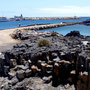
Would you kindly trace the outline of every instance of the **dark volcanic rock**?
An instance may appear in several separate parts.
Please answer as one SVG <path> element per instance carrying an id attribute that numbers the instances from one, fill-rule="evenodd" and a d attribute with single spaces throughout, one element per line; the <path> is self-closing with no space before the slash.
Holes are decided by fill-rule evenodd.
<path id="1" fill-rule="evenodd" d="M 86 25 L 90 25 L 90 19 L 87 20 L 82 22 L 82 24 Z"/>
<path id="2" fill-rule="evenodd" d="M 7 77 L 7 84 L 5 80 L 2 81 L 1 84 L 0 90 L 2 88 L 4 88 L 4 90 L 7 90 L 6 87 L 9 90 L 29 90 L 27 89 L 37 90 L 37 88 L 41 90 L 58 90 L 58 86 L 60 90 L 62 89 L 62 90 L 66 88 L 69 88 L 70 85 L 74 85 L 76 89 L 79 87 L 83 87 L 83 82 L 85 83 L 84 88 L 85 90 L 89 90 L 89 83 L 88 85 L 89 79 L 89 70 L 90 64 L 89 66 L 90 60 L 90 37 L 88 36 L 83 36 L 77 31 L 73 31 L 66 35 L 65 37 L 57 33 L 52 33 L 55 35 L 51 35 L 51 32 L 38 32 L 34 31 L 20 32 L 21 31 L 17 32 L 22 34 L 20 38 L 19 36 L 18 39 L 24 38 L 24 40 L 21 40 L 21 42 L 13 47 L 13 49 L 11 50 L 6 51 L 0 54 L 0 76 Z M 48 46 L 44 46 L 40 47 L 38 45 L 38 41 L 45 39 L 51 42 L 52 43 Z M 65 88 L 61 88 L 60 85 L 65 85 Z M 34 80 L 33 82 L 33 77 L 36 77 Z M 37 81 L 37 77 L 40 77 L 38 80 Z M 53 87 L 52 85 L 57 86 L 57 87 Z M 28 38 L 25 38 L 25 36 L 28 36 Z M 86 79 L 84 81 L 84 77 L 88 79 Z M 43 83 L 48 83 L 48 85 L 46 84 Z M 5 85 L 3 82 L 5 81 Z"/>
<path id="3" fill-rule="evenodd" d="M 76 37 L 74 36 L 80 37 L 81 36 L 79 31 L 72 31 L 65 36 L 73 36 Z"/>
<path id="4" fill-rule="evenodd" d="M 1 52 L 0 55 L 0 76 L 4 74 L 4 59 L 5 59 L 3 54 Z"/>
<path id="5" fill-rule="evenodd" d="M 18 70 L 20 71 L 17 71 L 16 75 L 19 80 L 23 80 L 25 77 L 25 72 L 22 70 Z"/>

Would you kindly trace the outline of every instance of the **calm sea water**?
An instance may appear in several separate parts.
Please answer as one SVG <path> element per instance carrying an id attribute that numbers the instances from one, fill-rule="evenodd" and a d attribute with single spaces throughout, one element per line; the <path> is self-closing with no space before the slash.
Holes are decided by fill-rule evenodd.
<path id="1" fill-rule="evenodd" d="M 48 29 L 42 30 L 40 31 L 55 31 L 63 35 L 65 35 L 70 32 L 76 30 L 76 31 L 80 31 L 80 34 L 87 36 L 90 36 L 90 26 L 88 26 L 76 24 L 77 25 L 73 25 L 61 27 Z"/>
<path id="2" fill-rule="evenodd" d="M 63 19 L 49 20 L 32 20 L 18 21 L 12 21 L 4 22 L 0 22 L 0 29 L 12 28 L 17 27 L 18 27 L 20 23 L 22 26 L 27 25 L 33 24 L 46 23 L 54 23 L 65 22 L 69 22 L 82 21 L 89 19 L 90 19 L 90 17 L 83 17 L 79 19 Z M 81 34 L 85 35 L 89 35 L 90 37 L 90 26 L 80 25 L 72 25 L 70 26 L 66 26 L 57 28 L 47 29 L 43 30 L 46 31 L 47 30 L 51 31 L 55 31 L 60 33 L 64 35 L 73 30 L 77 30 L 80 31 Z"/>

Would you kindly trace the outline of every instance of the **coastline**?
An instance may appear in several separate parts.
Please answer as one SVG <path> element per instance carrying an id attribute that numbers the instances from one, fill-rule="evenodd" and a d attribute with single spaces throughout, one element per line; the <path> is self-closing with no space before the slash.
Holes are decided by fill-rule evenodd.
<path id="1" fill-rule="evenodd" d="M 15 43 L 19 42 L 18 41 L 11 38 L 10 34 L 11 34 L 16 30 L 18 29 L 23 30 L 39 30 L 43 29 L 52 28 L 63 26 L 77 24 L 75 22 L 73 23 L 54 23 L 44 24 L 30 25 L 18 27 L 14 28 L 2 29 L 0 31 L 0 38 L 1 36 L 0 41 L 0 46 L 4 46 L 2 45 L 6 46 L 6 44 Z"/>
<path id="2" fill-rule="evenodd" d="M 68 22 L 64 23 L 62 22 L 60 23 L 54 23 L 40 24 L 34 24 L 23 26 L 18 27 L 14 28 L 2 29 L 0 31 L 0 37 L 1 35 L 0 42 L 0 49 L 3 45 L 4 49 L 6 46 L 8 49 L 7 45 L 12 46 L 9 44 L 15 44 L 19 42 L 18 40 L 15 40 L 11 38 L 10 34 L 12 34 L 15 30 L 19 29 L 20 30 L 38 30 L 36 31 L 50 28 L 55 28 L 65 26 L 78 24 L 82 24 L 82 22 Z"/>
<path id="3" fill-rule="evenodd" d="M 37 85 L 38 82 L 42 81 L 41 83 L 42 87 L 45 83 L 46 87 L 45 88 L 47 87 L 47 84 L 50 84 L 50 88 L 46 90 L 52 90 L 50 89 L 54 87 L 52 86 L 57 86 L 57 84 L 59 88 L 63 83 L 63 88 L 67 85 L 69 85 L 69 90 L 70 88 L 74 90 L 76 88 L 77 89 L 80 85 L 79 86 L 78 83 L 82 83 L 80 84 L 83 85 L 82 80 L 83 80 L 86 89 L 85 90 L 90 86 L 88 85 L 87 87 L 87 83 L 89 79 L 89 74 L 88 76 L 89 71 L 88 70 L 89 66 L 88 65 L 90 54 L 90 49 L 89 51 L 90 43 L 90 37 L 85 37 L 78 32 L 80 31 L 73 31 L 69 33 L 65 36 L 60 35 L 59 33 L 53 32 L 36 32 L 41 29 L 42 29 L 59 27 L 69 25 L 79 24 L 79 22 L 75 22 L 73 23 L 57 23 L 44 25 L 30 26 L 32 25 L 29 26 L 14 28 L 2 30 L 0 32 L 0 37 L 1 35 L 0 42 L 0 49 L 4 51 L 0 51 L 0 67 L 1 67 L 0 71 L 0 75 L 4 77 L 0 77 L 1 81 L 1 84 L 0 89 L 5 88 L 5 90 L 8 88 L 11 89 L 15 89 L 19 88 L 21 89 L 25 88 L 27 89 L 29 88 L 22 86 L 28 83 L 28 79 L 31 83 L 32 82 L 32 85 Z M 19 42 L 19 41 L 21 42 L 13 47 L 13 45 Z M 74 81 L 77 83 L 77 85 L 78 86 L 74 87 L 75 84 Z M 33 86 L 34 90 L 38 87 Z M 87 80 L 83 78 L 82 78 L 83 76 L 88 79 Z M 21 32 L 22 30 L 27 31 L 25 32 Z M 82 65 L 84 66 L 82 71 Z M 55 90 L 57 90 L 57 87 L 55 87 Z M 30 87 L 31 85 L 31 84 L 27 86 Z M 33 79 L 34 78 L 35 78 L 34 81 L 32 81 Z M 10 34 L 14 33 L 11 36 Z M 71 86 L 72 84 L 74 86 L 73 87 Z M 16 29 L 16 33 L 14 32 Z M 36 84 L 35 82 L 36 80 L 37 82 Z M 8 77 L 9 78 L 4 78 L 6 77 Z M 79 73 L 79 75 L 76 74 Z M 74 77 L 71 76 L 74 75 Z M 39 79 L 39 80 L 36 79 L 40 78 Z M 8 86 L 12 85 L 11 86 L 11 87 Z M 22 87 L 19 86 L 21 85 Z M 6 86 L 7 84 L 7 88 Z"/>
<path id="4" fill-rule="evenodd" d="M 14 46 L 13 45 L 19 42 L 19 40 L 17 40 L 13 39 L 10 35 L 11 34 L 16 30 L 18 29 L 21 30 L 29 30 L 27 29 L 33 30 L 37 30 L 35 29 L 39 30 L 41 29 L 52 28 L 57 27 L 57 25 L 59 24 L 54 23 L 56 24 L 39 24 L 36 26 L 37 25 L 32 25 L 24 26 L 13 28 L 4 29 L 0 30 L 0 51 L 2 52 L 4 50 L 10 49 Z M 60 25 L 64 25 L 61 23 L 59 23 Z"/>

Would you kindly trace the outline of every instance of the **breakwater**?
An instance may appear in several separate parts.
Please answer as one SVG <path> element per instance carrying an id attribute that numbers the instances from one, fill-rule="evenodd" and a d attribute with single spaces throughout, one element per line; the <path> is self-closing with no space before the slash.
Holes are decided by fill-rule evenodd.
<path id="1" fill-rule="evenodd" d="M 65 23 L 61 22 L 62 23 L 55 23 L 43 24 L 30 25 L 27 26 L 22 29 L 35 30 L 40 30 L 44 29 L 53 28 L 65 26 L 70 25 L 80 24 L 82 22 L 69 22 Z"/>
<path id="2" fill-rule="evenodd" d="M 61 22 L 59 23 L 44 23 L 36 24 L 32 24 L 24 26 L 19 25 L 19 27 L 13 28 L 9 28 L 7 29 L 12 29 L 17 30 L 15 29 L 26 30 L 24 29 L 29 30 L 40 30 L 44 29 L 53 28 L 65 26 L 70 25 L 80 24 L 82 22 Z M 5 29 L 0 29 L 3 30 L 7 30 Z"/>
<path id="3" fill-rule="evenodd" d="M 81 22 L 63 22 L 59 23 L 53 23 L 41 24 L 43 23 L 39 24 L 33 24 L 25 26 L 21 26 L 13 29 L 27 30 L 40 30 L 44 29 L 53 28 L 65 26 L 70 25 L 81 24 Z"/>
<path id="4" fill-rule="evenodd" d="M 43 24 L 45 23 L 37 24 L 33 24 L 25 26 L 20 26 L 19 29 L 33 30 L 41 30 L 51 28 L 53 28 L 65 26 L 79 24 L 81 24 L 88 25 L 86 24 L 90 25 L 90 20 L 87 20 L 85 21 L 72 22 L 67 22 L 53 23 L 49 23 Z"/>

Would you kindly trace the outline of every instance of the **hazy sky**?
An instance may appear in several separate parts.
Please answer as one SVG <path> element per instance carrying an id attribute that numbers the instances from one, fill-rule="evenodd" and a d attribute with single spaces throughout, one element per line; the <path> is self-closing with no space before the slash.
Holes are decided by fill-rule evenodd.
<path id="1" fill-rule="evenodd" d="M 17 15 L 23 14 L 23 16 L 35 17 L 38 16 L 36 17 L 41 16 L 90 16 L 90 0 L 0 0 L 0 16 L 14 17 L 12 16 Z"/>

